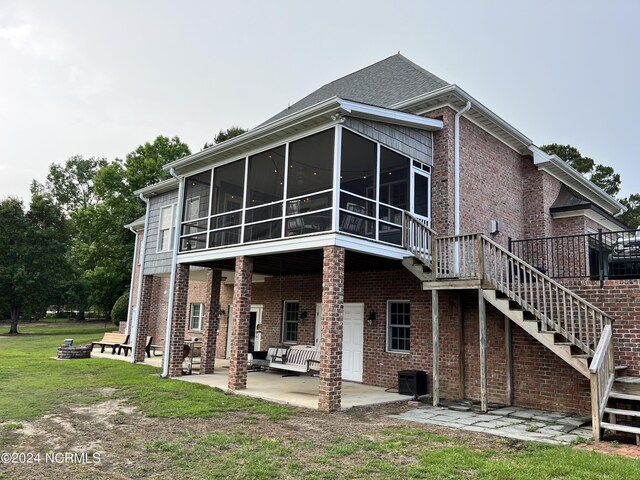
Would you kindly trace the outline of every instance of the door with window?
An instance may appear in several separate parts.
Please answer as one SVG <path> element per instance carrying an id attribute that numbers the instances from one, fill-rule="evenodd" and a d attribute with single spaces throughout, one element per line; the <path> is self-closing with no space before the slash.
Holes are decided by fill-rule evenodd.
<path id="1" fill-rule="evenodd" d="M 411 174 L 411 211 L 418 217 L 430 225 L 431 215 L 431 204 L 430 200 L 431 182 L 430 166 L 414 160 L 412 163 Z"/>

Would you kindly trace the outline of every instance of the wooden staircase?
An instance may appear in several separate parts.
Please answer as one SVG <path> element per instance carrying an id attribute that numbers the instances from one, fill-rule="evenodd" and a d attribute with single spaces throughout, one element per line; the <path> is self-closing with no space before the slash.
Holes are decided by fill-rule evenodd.
<path id="1" fill-rule="evenodd" d="M 600 440 L 603 429 L 634 434 L 640 445 L 640 378 L 628 377 L 617 377 L 613 357 L 612 318 L 565 287 L 516 256 L 483 234 L 475 234 L 440 237 L 422 221 L 408 213 L 404 214 L 404 247 L 412 254 L 402 262 L 422 282 L 424 290 L 473 287 L 481 289 L 483 298 L 582 375 L 590 379 L 591 387 L 592 418 L 594 439 Z"/>

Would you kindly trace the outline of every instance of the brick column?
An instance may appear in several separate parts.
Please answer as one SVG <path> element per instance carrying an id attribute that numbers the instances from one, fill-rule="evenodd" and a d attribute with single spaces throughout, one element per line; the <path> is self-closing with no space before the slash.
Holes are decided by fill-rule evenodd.
<path id="1" fill-rule="evenodd" d="M 153 283 L 154 279 L 153 275 L 144 275 L 142 281 L 140 304 L 140 308 L 138 314 L 136 334 L 136 338 L 130 338 L 130 344 L 133 345 L 135 341 L 135 362 L 144 362 L 145 356 L 146 337 L 148 333 L 150 321 L 153 296 Z"/>
<path id="2" fill-rule="evenodd" d="M 170 345 L 169 352 L 169 364 L 168 377 L 174 377 L 181 376 L 182 372 L 184 341 L 187 318 L 187 309 L 189 281 L 189 265 L 183 264 L 177 264 L 176 266 L 174 291 L 173 295 L 172 316 Z"/>
<path id="3" fill-rule="evenodd" d="M 341 406 L 342 360 L 343 326 L 345 250 L 340 247 L 330 246 L 324 247 L 322 304 L 320 370 L 319 395 L 318 406 L 321 411 L 329 412 L 339 410 Z"/>
<path id="4" fill-rule="evenodd" d="M 220 296 L 221 271 L 213 269 L 208 274 L 208 289 L 207 302 L 209 307 L 205 315 L 203 329 L 203 343 L 201 355 L 200 374 L 210 374 L 214 373 L 216 350 L 216 343 L 219 318 Z"/>
<path id="5" fill-rule="evenodd" d="M 234 391 L 246 388 L 247 376 L 248 351 L 252 281 L 253 259 L 250 257 L 238 256 L 235 262 L 235 277 L 232 308 L 234 319 L 231 338 L 231 346 L 228 385 L 229 390 Z"/>

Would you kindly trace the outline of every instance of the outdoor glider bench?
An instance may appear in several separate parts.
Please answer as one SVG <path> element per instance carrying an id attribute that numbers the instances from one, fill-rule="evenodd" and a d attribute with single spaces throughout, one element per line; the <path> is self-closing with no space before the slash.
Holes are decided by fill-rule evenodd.
<path id="1" fill-rule="evenodd" d="M 153 338 L 152 336 L 148 336 L 146 337 L 145 346 L 145 351 L 148 358 L 152 357 L 151 356 L 151 351 Z M 130 349 L 131 351 L 132 349 L 132 345 L 127 342 L 128 343 L 122 344 L 118 347 L 118 354 L 119 356 L 121 352 L 124 348 L 124 355 L 127 356 Z"/>
<path id="2" fill-rule="evenodd" d="M 129 335 L 119 333 L 115 332 L 108 332 L 110 333 L 105 333 L 103 338 L 98 341 L 92 342 L 92 351 L 95 345 L 101 346 L 101 353 L 104 353 L 106 346 L 112 347 L 112 354 L 116 354 L 116 349 L 120 347 L 123 344 L 127 344 L 129 340 Z"/>
<path id="3" fill-rule="evenodd" d="M 273 369 L 283 370 L 297 374 L 306 374 L 314 372 L 319 372 L 320 358 L 320 351 L 318 347 L 310 345 L 295 345 L 290 347 L 284 346 L 269 348 L 265 358 L 259 358 L 258 352 L 254 352 L 254 356 L 252 362 L 252 366 L 257 367 L 267 367 Z"/>

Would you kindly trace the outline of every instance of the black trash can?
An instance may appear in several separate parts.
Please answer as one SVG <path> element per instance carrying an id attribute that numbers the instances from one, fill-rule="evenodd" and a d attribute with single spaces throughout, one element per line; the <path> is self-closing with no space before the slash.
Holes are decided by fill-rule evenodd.
<path id="1" fill-rule="evenodd" d="M 425 371 L 415 370 L 404 370 L 398 372 L 398 384 L 399 394 L 405 395 L 409 395 L 417 397 L 428 393 L 427 374 Z"/>

